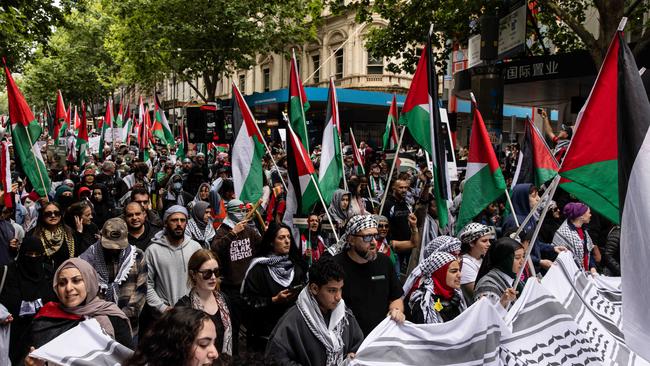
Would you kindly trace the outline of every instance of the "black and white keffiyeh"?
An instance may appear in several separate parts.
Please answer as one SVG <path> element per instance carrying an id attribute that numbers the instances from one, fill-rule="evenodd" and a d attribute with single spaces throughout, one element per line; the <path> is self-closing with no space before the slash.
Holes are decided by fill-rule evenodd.
<path id="1" fill-rule="evenodd" d="M 585 246 L 588 252 L 593 251 L 594 245 L 592 240 L 586 229 L 584 232 L 585 239 L 580 239 L 575 226 L 566 220 L 565 220 L 555 233 L 552 244 L 555 246 L 564 246 L 574 255 L 574 259 L 579 268 L 584 268 L 583 259 L 585 252 Z"/>
<path id="2" fill-rule="evenodd" d="M 346 243 L 348 236 L 349 236 L 357 233 L 368 228 L 377 228 L 378 224 L 377 220 L 376 220 L 373 215 L 358 215 L 351 218 L 346 225 L 344 234 L 341 237 L 341 241 Z"/>
<path id="3" fill-rule="evenodd" d="M 340 300 L 336 307 L 332 312 L 330 318 L 329 325 L 326 324 L 316 299 L 310 293 L 308 287 L 305 287 L 300 293 L 297 300 L 296 305 L 311 332 L 325 348 L 327 357 L 326 366 L 339 365 L 344 359 L 344 342 L 342 336 L 345 328 L 348 324 L 344 299 Z"/>
<path id="4" fill-rule="evenodd" d="M 130 245 L 120 251 L 118 269 L 114 279 L 109 279 L 109 273 L 104 256 L 104 252 L 100 240 L 94 244 L 86 251 L 80 257 L 90 263 L 94 268 L 98 275 L 98 280 L 100 291 L 104 293 L 104 299 L 111 302 L 118 303 L 120 290 L 119 285 L 128 278 L 129 273 L 135 262 L 137 252 L 134 246 Z"/>
<path id="5" fill-rule="evenodd" d="M 479 223 L 472 222 L 465 226 L 461 232 L 459 236 L 461 243 L 469 244 L 482 237 L 492 232 L 490 227 Z"/>
<path id="6" fill-rule="evenodd" d="M 243 294 L 246 281 L 250 271 L 257 264 L 265 265 L 274 281 L 283 287 L 288 288 L 292 282 L 294 277 L 294 265 L 287 255 L 282 256 L 272 255 L 268 257 L 257 257 L 252 260 L 247 270 L 241 285 L 240 293 Z"/>
<path id="7" fill-rule="evenodd" d="M 444 322 L 441 316 L 434 308 L 434 281 L 432 277 L 433 273 L 447 264 L 458 259 L 453 255 L 446 252 L 437 251 L 433 253 L 412 271 L 405 283 L 403 288 L 405 296 L 409 296 L 407 300 L 411 308 L 418 306 L 421 308 L 424 318 L 426 324 L 440 323 Z M 410 293 L 411 289 L 419 278 L 421 280 L 417 289 Z M 461 302 L 461 309 L 464 309 L 464 302 L 462 302 L 462 296 L 460 296 Z M 460 295 L 459 290 L 454 290 Z"/>
<path id="8" fill-rule="evenodd" d="M 429 242 L 425 245 L 423 254 L 423 258 L 428 258 L 432 253 L 437 252 L 443 252 L 455 254 L 459 254 L 461 247 L 461 241 L 455 237 L 444 235 L 440 235 Z"/>

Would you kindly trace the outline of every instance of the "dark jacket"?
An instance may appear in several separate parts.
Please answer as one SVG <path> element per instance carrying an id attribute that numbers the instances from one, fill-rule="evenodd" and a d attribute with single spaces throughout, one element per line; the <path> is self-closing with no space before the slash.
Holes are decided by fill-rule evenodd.
<path id="1" fill-rule="evenodd" d="M 529 192 L 532 184 L 528 183 L 516 184 L 512 189 L 511 198 L 517 219 L 520 225 L 525 220 L 526 216 L 530 213 L 531 209 L 529 201 Z M 513 228 L 517 228 L 516 222 L 512 212 L 505 219 L 502 228 L 503 232 Z M 535 227 L 537 220 L 533 216 L 527 224 L 524 230 L 529 230 Z"/>
<path id="2" fill-rule="evenodd" d="M 293 305 L 280 320 L 272 333 L 266 349 L 265 359 L 272 365 L 301 365 L 308 366 L 325 365 L 327 360 L 327 354 L 324 346 L 314 335 L 307 325 L 299 309 Z M 344 346 L 343 355 L 357 351 L 363 340 L 363 334 L 354 316 L 350 310 L 346 308 L 346 318 L 342 336 Z"/>
<path id="3" fill-rule="evenodd" d="M 603 270 L 603 274 L 610 276 L 621 276 L 620 261 L 620 226 L 616 226 L 612 228 L 607 237 L 605 248 L 605 252 L 606 264 Z"/>
<path id="4" fill-rule="evenodd" d="M 162 230 L 161 227 L 154 225 L 145 220 L 144 225 L 145 228 L 143 233 L 140 237 L 136 238 L 128 234 L 128 240 L 130 245 L 135 245 L 136 247 L 144 252 L 149 245 L 151 241 L 155 234 Z"/>

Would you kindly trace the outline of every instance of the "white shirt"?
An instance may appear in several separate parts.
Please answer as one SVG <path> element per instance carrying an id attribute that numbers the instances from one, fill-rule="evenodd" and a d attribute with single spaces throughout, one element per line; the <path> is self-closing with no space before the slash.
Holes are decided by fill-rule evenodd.
<path id="1" fill-rule="evenodd" d="M 475 282 L 479 270 L 482 263 L 482 259 L 476 259 L 468 254 L 467 253 L 462 256 L 461 284 L 462 285 L 470 283 Z"/>

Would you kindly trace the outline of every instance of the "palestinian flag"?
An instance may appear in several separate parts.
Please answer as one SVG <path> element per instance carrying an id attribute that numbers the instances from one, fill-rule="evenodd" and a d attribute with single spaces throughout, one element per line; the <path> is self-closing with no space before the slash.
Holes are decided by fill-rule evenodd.
<path id="1" fill-rule="evenodd" d="M 175 141 L 174 136 L 169 125 L 166 117 L 163 110 L 160 107 L 160 105 L 157 94 L 154 99 L 154 111 L 155 119 L 152 132 L 153 136 L 157 137 L 160 141 L 166 145 L 174 145 Z"/>
<path id="2" fill-rule="evenodd" d="M 294 52 L 291 62 L 288 106 L 289 122 L 294 131 L 299 137 L 309 156 L 309 143 L 308 132 L 306 124 L 305 112 L 309 109 L 309 103 L 307 100 L 305 91 L 298 70 L 296 58 Z"/>
<path id="3" fill-rule="evenodd" d="M 262 165 L 265 148 L 262 135 L 252 114 L 243 97 L 234 82 L 232 83 L 233 101 L 232 113 L 233 123 L 237 123 L 240 127 L 233 146 L 233 151 L 238 152 L 232 156 L 232 174 L 236 197 L 245 202 L 255 203 L 262 197 L 263 179 L 264 171 Z"/>
<path id="4" fill-rule="evenodd" d="M 398 136 L 396 127 L 398 119 L 398 110 L 395 93 L 394 95 L 391 104 L 386 124 L 386 128 L 383 137 L 382 141 L 382 146 L 384 151 L 388 150 L 393 149 L 397 146 L 398 140 Z"/>
<path id="5" fill-rule="evenodd" d="M 83 101 L 81 103 L 81 117 L 79 121 L 79 126 L 76 143 L 76 147 L 78 150 L 78 163 L 80 167 L 83 167 L 85 163 L 87 158 L 86 154 L 88 147 L 89 140 L 86 119 L 86 114 L 85 105 Z M 75 109 L 75 119 L 79 119 L 79 118 L 76 112 L 76 107 Z"/>
<path id="6" fill-rule="evenodd" d="M 457 233 L 478 215 L 492 202 L 499 198 L 506 189 L 506 183 L 491 143 L 489 135 L 479 110 L 475 104 L 474 109 L 474 115 L 469 146 L 469 154 L 467 162 L 467 166 L 465 182 L 459 214 L 455 227 Z"/>
<path id="7" fill-rule="evenodd" d="M 326 118 L 326 122 L 323 133 L 321 154 L 320 159 L 321 163 L 319 169 L 319 186 L 323 195 L 325 202 L 331 202 L 332 196 L 335 190 L 339 188 L 340 183 L 343 176 L 343 168 L 341 148 L 340 131 L 340 125 L 338 109 L 338 103 L 335 86 L 332 79 L 330 79 L 330 85 L 328 95 L 328 100 Z"/>
<path id="8" fill-rule="evenodd" d="M 289 125 L 287 132 L 287 144 L 288 182 L 286 204 L 286 210 L 282 221 L 293 228 L 293 216 L 298 216 L 307 215 L 319 199 L 318 194 L 318 189 L 315 184 L 314 167 L 305 148 L 303 147 L 299 137 Z"/>
<path id="9" fill-rule="evenodd" d="M 181 139 L 180 144 L 177 148 L 176 153 L 177 159 L 183 160 L 186 156 L 188 149 L 188 139 L 187 134 L 184 123 L 181 120 L 178 126 Z"/>
<path id="10" fill-rule="evenodd" d="M 104 119 L 100 121 L 99 127 L 100 131 L 99 153 L 99 157 L 101 160 L 104 156 L 105 143 L 105 139 L 106 131 L 110 128 L 112 128 L 113 120 L 113 114 L 112 99 L 108 99 L 106 106 L 106 110 Z"/>
<path id="11" fill-rule="evenodd" d="M 622 46 L 617 35 L 610 45 L 607 53 L 589 97 L 579 114 L 576 124 L 575 132 L 559 171 L 561 178 L 560 187 L 588 205 L 594 210 L 600 213 L 614 223 L 620 223 L 619 211 L 618 160 L 617 122 L 619 118 L 617 100 L 625 90 L 618 91 L 620 87 L 618 77 L 621 65 L 620 61 Z M 649 119 L 650 114 L 643 117 Z"/>
<path id="12" fill-rule="evenodd" d="M 423 50 L 400 116 L 400 121 L 409 131 L 414 140 L 428 153 L 433 163 L 434 183 L 434 192 L 438 210 L 439 227 L 444 228 L 448 225 L 448 202 L 451 198 L 450 190 L 446 172 L 447 168 L 445 150 L 441 144 L 444 140 L 439 137 L 442 133 L 437 90 L 437 80 L 430 51 L 430 41 Z"/>
<path id="13" fill-rule="evenodd" d="M 65 134 L 67 115 L 62 95 L 59 89 L 57 92 L 57 98 L 55 114 L 55 118 L 54 125 L 52 133 L 52 137 L 55 141 L 55 145 L 58 145 L 59 138 L 63 132 Z"/>
<path id="14" fill-rule="evenodd" d="M 114 122 L 114 127 L 118 128 L 122 128 L 123 126 L 123 105 L 121 100 L 120 103 L 118 114 Z"/>
<path id="15" fill-rule="evenodd" d="M 4 203 L 5 207 L 9 208 L 13 208 L 12 191 L 12 180 L 11 175 L 10 162 L 9 145 L 7 141 L 2 141 L 0 144 L 0 179 L 1 187 L 4 192 Z"/>
<path id="16" fill-rule="evenodd" d="M 130 105 L 127 105 L 127 109 L 125 115 L 126 120 L 122 133 L 123 139 L 125 142 L 128 147 L 130 144 L 131 135 L 133 128 L 133 119 L 132 114 L 130 109 Z"/>
<path id="17" fill-rule="evenodd" d="M 42 197 L 46 197 L 51 188 L 51 184 L 46 166 L 42 157 L 39 145 L 37 143 L 42 133 L 42 128 L 38 124 L 33 114 L 16 84 L 6 64 L 4 66 L 7 85 L 7 94 L 10 120 L 12 129 L 12 138 L 14 150 L 20 161 L 22 167 L 35 191 Z"/>
<path id="18" fill-rule="evenodd" d="M 573 181 L 561 186 L 614 222 L 618 222 L 620 207 L 620 260 L 622 292 L 622 327 L 627 346 L 643 358 L 650 361 L 650 317 L 648 313 L 650 294 L 647 284 L 650 277 L 650 224 L 650 196 L 647 191 L 650 184 L 650 104 L 647 92 L 644 88 L 633 54 L 626 43 L 623 32 L 619 31 L 614 36 L 594 86 L 579 118 L 577 129 L 561 168 L 560 175 Z"/>
<path id="19" fill-rule="evenodd" d="M 149 148 L 152 139 L 151 128 L 152 123 L 150 118 L 148 106 L 145 108 L 143 104 L 141 98 L 141 123 L 139 133 L 139 137 L 138 141 L 140 150 L 140 156 L 144 162 L 148 161 L 150 159 Z"/>
<path id="20" fill-rule="evenodd" d="M 545 141 L 542 135 L 530 119 L 526 119 L 525 134 L 523 145 L 519 155 L 517 167 L 511 186 L 522 183 L 531 183 L 538 187 L 555 177 L 559 169 L 559 165 Z"/>
<path id="21" fill-rule="evenodd" d="M 356 142 L 352 128 L 350 126 L 350 144 L 352 148 L 353 154 L 353 163 L 355 171 L 357 176 L 365 176 L 365 171 L 364 167 L 365 161 L 363 157 L 360 153 L 359 148 Z"/>

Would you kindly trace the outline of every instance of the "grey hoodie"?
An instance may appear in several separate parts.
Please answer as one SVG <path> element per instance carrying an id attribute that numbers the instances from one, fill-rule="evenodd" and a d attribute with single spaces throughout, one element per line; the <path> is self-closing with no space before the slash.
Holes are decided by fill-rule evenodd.
<path id="1" fill-rule="evenodd" d="M 148 305 L 162 312 L 169 306 L 174 306 L 177 301 L 182 297 L 188 294 L 190 289 L 187 284 L 187 268 L 189 259 L 193 253 L 202 248 L 201 245 L 186 235 L 183 242 L 178 246 L 172 246 L 169 242 L 164 229 L 153 237 L 150 244 L 145 251 L 145 261 L 148 269 L 147 280 L 147 292 L 146 299 Z"/>

